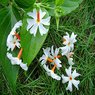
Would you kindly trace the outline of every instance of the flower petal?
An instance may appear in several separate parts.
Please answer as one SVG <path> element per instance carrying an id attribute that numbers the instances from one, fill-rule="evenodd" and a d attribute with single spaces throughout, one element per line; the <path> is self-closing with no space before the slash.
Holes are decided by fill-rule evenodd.
<path id="1" fill-rule="evenodd" d="M 50 25 L 50 17 L 49 17 L 45 19 L 43 19 L 42 18 L 41 23 L 45 25 Z"/>
<path id="2" fill-rule="evenodd" d="M 74 63 L 73 60 L 73 59 L 74 58 L 68 58 L 68 62 L 71 67 Z"/>
<path id="3" fill-rule="evenodd" d="M 41 65 L 42 65 L 46 64 L 46 60 L 42 60 Z"/>
<path id="4" fill-rule="evenodd" d="M 48 67 L 48 65 L 47 67 L 45 63 L 43 66 L 43 67 L 47 73 L 50 72 L 50 71 Z"/>
<path id="5" fill-rule="evenodd" d="M 59 49 L 57 48 L 56 47 L 54 56 L 58 57 L 57 56 L 59 52 Z"/>
<path id="6" fill-rule="evenodd" d="M 25 64 L 21 62 L 20 65 L 21 68 L 26 71 L 28 70 L 27 64 Z"/>
<path id="7" fill-rule="evenodd" d="M 62 77 L 62 83 L 65 83 L 69 81 L 69 77 L 64 76 L 63 74 Z"/>
<path id="8" fill-rule="evenodd" d="M 70 66 L 67 70 L 66 68 L 66 72 L 68 76 L 71 76 L 71 71 L 72 67 Z"/>
<path id="9" fill-rule="evenodd" d="M 54 55 L 54 46 L 51 47 L 51 53 L 53 57 Z"/>
<path id="10" fill-rule="evenodd" d="M 47 74 L 52 77 L 52 78 L 57 80 L 61 80 L 61 77 L 56 74 L 55 74 L 51 69 L 49 73 L 47 73 Z"/>
<path id="11" fill-rule="evenodd" d="M 77 70 L 75 69 L 72 74 L 72 77 L 75 78 L 81 75 L 75 71 Z"/>
<path id="12" fill-rule="evenodd" d="M 48 46 L 45 50 L 43 47 L 43 50 L 44 54 L 48 57 L 50 54 L 50 48 Z"/>
<path id="13" fill-rule="evenodd" d="M 66 55 L 69 51 L 68 52 L 68 47 L 66 46 L 64 47 L 60 47 L 62 55 Z"/>
<path id="14" fill-rule="evenodd" d="M 41 8 L 39 12 L 40 12 L 40 19 L 42 19 L 46 14 L 46 12 L 42 12 Z"/>
<path id="15" fill-rule="evenodd" d="M 10 34 L 14 35 L 16 31 L 16 29 L 18 29 L 21 25 L 22 27 L 22 21 L 21 20 L 17 22 L 12 29 L 10 33 Z"/>
<path id="16" fill-rule="evenodd" d="M 78 81 L 76 80 L 72 80 L 73 85 L 77 88 L 78 91 L 78 84 L 80 83 L 79 79 Z"/>
<path id="17" fill-rule="evenodd" d="M 48 28 L 47 30 L 42 24 L 39 24 L 39 31 L 41 35 L 46 34 L 48 32 Z"/>
<path id="18" fill-rule="evenodd" d="M 36 20 L 37 18 L 37 13 L 36 9 L 33 9 L 33 12 L 30 12 L 26 14 Z"/>
<path id="19" fill-rule="evenodd" d="M 27 27 L 27 31 L 35 24 L 35 20 L 33 19 L 27 19 L 27 23 L 28 23 Z"/>
<path id="20" fill-rule="evenodd" d="M 54 60 L 55 65 L 56 64 L 58 68 L 62 67 L 61 63 L 60 65 L 61 61 L 57 58 L 55 59 Z"/>
<path id="21" fill-rule="evenodd" d="M 75 43 L 77 41 L 76 38 L 77 35 L 74 35 L 74 31 L 71 35 L 71 38 L 70 39 L 72 43 Z"/>
<path id="22" fill-rule="evenodd" d="M 30 28 L 30 33 L 34 35 L 35 37 L 37 32 L 38 27 L 37 23 L 36 25 L 35 23 L 31 29 Z"/>
<path id="23" fill-rule="evenodd" d="M 68 85 L 66 89 L 66 90 L 70 90 L 71 93 L 72 91 L 72 83 L 73 82 L 69 81 Z"/>
<path id="24" fill-rule="evenodd" d="M 69 41 L 70 43 L 70 38 L 68 33 L 66 32 L 67 35 L 65 36 L 63 36 L 63 43 L 64 45 L 68 45 Z M 64 42 L 64 40 L 65 40 L 65 41 Z"/>

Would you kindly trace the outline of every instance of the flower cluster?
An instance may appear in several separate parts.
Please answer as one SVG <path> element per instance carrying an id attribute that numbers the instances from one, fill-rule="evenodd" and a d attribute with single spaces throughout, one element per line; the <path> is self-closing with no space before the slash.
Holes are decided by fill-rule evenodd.
<path id="1" fill-rule="evenodd" d="M 49 76 L 51 76 L 53 79 L 60 80 L 62 79 L 62 83 L 64 83 L 68 82 L 68 86 L 67 86 L 66 90 L 68 90 L 72 91 L 72 83 L 78 90 L 78 85 L 80 82 L 79 80 L 75 80 L 75 78 L 79 76 L 80 74 L 76 72 L 76 68 L 72 73 L 72 66 L 74 65 L 73 58 L 74 43 L 77 41 L 76 38 L 77 34 L 76 36 L 73 32 L 70 37 L 68 33 L 67 32 L 65 36 L 63 36 L 63 47 L 61 47 L 54 49 L 53 45 L 51 48 L 47 47 L 46 49 L 43 48 L 44 55 L 43 53 L 42 57 L 40 57 L 41 65 Z M 64 74 L 58 75 L 56 72 L 56 70 L 61 71 L 62 65 L 63 65 L 60 58 L 63 57 L 64 57 L 65 55 L 68 61 L 69 68 L 67 69 L 65 69 L 67 76 L 64 76 Z"/>
<path id="2" fill-rule="evenodd" d="M 68 81 L 68 85 L 66 89 L 67 90 L 73 91 L 72 90 L 72 83 L 78 90 L 78 85 L 80 82 L 81 81 L 74 79 L 80 75 L 80 74 L 76 72 L 76 68 L 73 72 L 72 69 L 73 64 L 74 66 L 73 57 L 74 44 L 77 40 L 76 39 L 77 34 L 76 36 L 73 32 L 71 35 L 71 37 L 67 32 L 65 36 L 63 36 L 63 47 L 61 47 L 54 49 L 54 46 L 50 47 L 47 47 L 45 50 L 43 47 L 43 51 L 44 53 L 40 59 L 41 65 L 44 69 L 48 75 L 49 76 L 56 80 L 60 81 L 62 78 L 62 83 L 67 83 Z M 11 62 L 12 65 L 19 65 L 22 69 L 26 71 L 27 69 L 28 71 L 28 68 L 27 63 L 23 63 L 21 57 L 23 50 L 23 48 L 21 48 L 20 39 L 20 35 L 18 31 L 17 33 L 18 27 L 19 29 L 22 25 L 22 21 L 20 19 L 20 21 L 16 23 L 10 33 L 7 38 L 7 44 L 6 42 L 7 48 L 7 54 L 6 54 L 8 58 Z M 50 17 L 47 13 L 46 11 L 40 9 L 36 10 L 38 9 L 33 9 L 33 12 L 31 12 L 27 13 L 28 18 L 27 19 L 27 26 L 26 30 L 30 32 L 30 34 L 33 34 L 34 36 L 34 38 L 37 34 L 38 33 L 42 36 L 47 33 L 49 28 L 50 22 Z M 64 64 L 62 64 L 61 58 L 65 56 L 67 58 L 69 67 L 65 69 L 67 76 L 64 76 L 64 74 L 58 73 L 58 74 L 55 72 L 60 71 L 61 71 L 61 67 L 62 68 Z M 20 49 L 18 54 L 17 57 L 15 57 L 12 55 L 15 50 L 15 48 L 16 48 Z M 40 31 L 38 32 L 36 31 Z"/>
<path id="3" fill-rule="evenodd" d="M 22 21 L 20 21 L 16 23 L 10 33 L 7 38 L 7 48 L 8 46 L 7 51 L 8 51 L 7 54 L 8 59 L 10 60 L 12 65 L 19 65 L 22 69 L 27 70 L 28 69 L 27 64 L 23 63 L 21 59 L 20 60 L 22 53 L 23 49 L 21 48 L 20 39 L 19 33 L 16 32 L 16 30 L 22 26 Z M 20 50 L 17 57 L 13 57 L 12 53 L 9 53 L 11 51 L 12 52 L 16 49 L 15 48 L 21 49 Z"/>

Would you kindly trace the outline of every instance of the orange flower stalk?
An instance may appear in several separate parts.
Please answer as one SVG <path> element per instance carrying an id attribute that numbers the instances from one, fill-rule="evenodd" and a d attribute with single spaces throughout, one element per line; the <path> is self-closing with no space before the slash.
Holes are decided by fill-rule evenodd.
<path id="1" fill-rule="evenodd" d="M 49 62 L 53 62 L 53 60 L 49 58 L 47 58 L 48 63 Z"/>
<path id="2" fill-rule="evenodd" d="M 20 59 L 22 54 L 23 49 L 21 48 L 19 52 L 17 57 Z"/>
<path id="3" fill-rule="evenodd" d="M 57 65 L 55 63 L 52 69 L 53 73 L 54 72 Z"/>

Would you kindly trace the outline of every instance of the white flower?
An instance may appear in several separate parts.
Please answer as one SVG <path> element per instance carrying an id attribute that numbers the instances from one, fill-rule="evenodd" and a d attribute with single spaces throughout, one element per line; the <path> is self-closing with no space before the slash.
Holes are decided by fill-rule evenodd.
<path id="1" fill-rule="evenodd" d="M 52 63 L 57 65 L 57 68 L 63 67 L 62 66 L 60 63 L 62 62 L 58 59 L 59 49 L 58 48 L 54 49 L 56 50 L 54 51 L 53 45 L 51 48 L 51 52 L 52 56 L 50 57 L 54 60 L 53 61 Z"/>
<path id="2" fill-rule="evenodd" d="M 46 12 L 44 12 L 40 9 L 38 12 L 36 9 L 33 9 L 33 12 L 30 12 L 26 14 L 31 17 L 33 18 L 29 19 L 28 17 L 27 21 L 28 25 L 27 26 L 27 31 L 30 30 L 30 33 L 34 35 L 35 37 L 38 29 L 39 27 L 39 31 L 41 35 L 45 34 L 49 31 L 48 30 L 45 26 L 49 26 L 50 24 L 50 17 L 45 18 Z"/>
<path id="3" fill-rule="evenodd" d="M 52 45 L 52 47 L 50 49 L 49 47 L 45 49 L 43 49 L 43 51 L 44 53 L 42 57 L 40 58 L 41 64 L 45 70 L 48 75 L 49 77 L 50 75 L 53 79 L 60 80 L 61 80 L 61 77 L 58 75 L 54 73 L 54 71 L 57 66 L 57 68 L 61 67 L 61 63 L 60 65 L 61 61 L 56 57 L 58 57 L 59 49 L 56 48 L 55 52 Z M 47 61 L 51 63 L 48 64 L 53 64 L 54 65 L 53 69 L 54 68 L 53 70 L 51 70 L 47 67 L 49 66 L 46 66 Z M 50 50 L 51 49 L 51 52 Z"/>
<path id="4" fill-rule="evenodd" d="M 10 34 L 15 35 L 16 29 L 20 28 L 22 25 L 22 21 L 21 20 L 17 22 L 12 29 L 10 33 Z"/>
<path id="5" fill-rule="evenodd" d="M 49 58 L 50 54 L 50 48 L 48 46 L 45 50 L 43 47 L 43 50 L 44 54 L 43 55 L 40 59 L 42 65 L 46 63 L 48 58 Z"/>
<path id="6" fill-rule="evenodd" d="M 44 64 L 43 67 L 46 71 L 46 73 L 49 75 L 47 76 L 51 76 L 53 79 L 60 80 L 61 80 L 61 77 L 53 72 L 53 71 L 48 68 L 49 67 Z"/>
<path id="7" fill-rule="evenodd" d="M 15 36 L 16 32 L 16 28 L 17 30 L 21 25 L 22 27 L 22 21 L 21 20 L 17 22 L 14 26 L 7 38 L 7 45 L 8 49 L 7 49 L 9 52 L 10 48 L 12 52 L 16 46 L 19 48 L 20 48 L 20 42 L 19 44 L 20 40 L 21 39 L 19 39 Z"/>
<path id="8" fill-rule="evenodd" d="M 19 42 L 20 42 L 20 40 L 16 38 L 16 37 L 11 34 L 9 34 L 7 40 L 7 46 L 8 48 L 7 49 L 9 52 L 10 48 L 12 52 L 16 46 L 19 48 L 21 47 L 19 46 L 21 46 Z"/>
<path id="9" fill-rule="evenodd" d="M 68 86 L 67 86 L 66 90 L 68 90 L 72 91 L 72 83 L 78 90 L 78 84 L 81 82 L 79 80 L 75 80 L 75 78 L 79 76 L 80 74 L 76 72 L 76 71 L 75 69 L 72 74 L 71 68 L 72 69 L 71 65 L 67 70 L 66 68 L 66 72 L 68 76 L 66 76 L 62 75 L 62 80 L 63 78 L 62 83 L 64 83 L 68 82 Z"/>
<path id="10" fill-rule="evenodd" d="M 66 34 L 68 35 L 64 36 L 63 37 L 63 41 L 64 39 L 63 43 L 65 46 L 64 47 L 60 47 L 60 48 L 62 51 L 62 55 L 64 55 L 68 52 L 73 51 L 74 47 L 74 43 L 77 41 L 76 38 L 77 35 L 74 35 L 74 33 L 71 34 L 71 38 L 67 32 Z"/>
<path id="11" fill-rule="evenodd" d="M 13 57 L 12 54 L 7 52 L 7 56 L 9 60 L 10 60 L 12 65 L 20 65 L 20 67 L 26 71 L 28 70 L 27 64 L 24 64 L 21 59 L 17 58 L 18 57 Z"/>

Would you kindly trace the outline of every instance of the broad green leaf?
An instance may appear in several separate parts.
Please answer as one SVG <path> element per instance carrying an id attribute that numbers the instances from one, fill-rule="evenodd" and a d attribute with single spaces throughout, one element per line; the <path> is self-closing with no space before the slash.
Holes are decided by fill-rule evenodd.
<path id="1" fill-rule="evenodd" d="M 35 38 L 33 34 L 32 36 L 29 32 L 29 31 L 26 30 L 27 24 L 27 20 L 26 22 L 27 17 L 26 14 L 23 20 L 23 25 L 21 31 L 21 43 L 23 50 L 23 55 L 22 53 L 23 61 L 29 65 L 33 60 L 36 56 L 43 44 L 46 38 L 47 34 L 46 34 L 42 36 L 40 34 L 38 30 Z M 48 16 L 48 12 L 47 14 L 46 18 Z M 45 11 L 47 12 L 46 9 Z"/>
<path id="2" fill-rule="evenodd" d="M 62 8 L 64 12 L 63 15 L 65 15 L 71 12 L 76 9 L 83 0 L 64 0 L 64 2 L 62 6 L 60 7 Z"/>
<path id="3" fill-rule="evenodd" d="M 49 2 L 50 9 L 48 8 L 47 8 L 49 12 L 49 13 L 51 16 L 55 16 L 56 12 L 57 9 L 57 14 L 59 14 L 59 16 L 64 16 L 75 10 L 83 0 L 64 0 L 63 4 L 58 3 L 60 4 L 56 6 L 55 3 L 56 2 Z M 59 2 L 61 1 L 59 0 L 58 0 Z"/>
<path id="4" fill-rule="evenodd" d="M 36 0 L 15 0 L 15 1 L 19 7 L 23 8 L 27 8 L 32 7 Z"/>
<path id="5" fill-rule="evenodd" d="M 13 5 L 12 8 L 13 14 L 14 14 L 16 19 L 19 20 L 21 20 L 21 12 L 19 12 L 17 8 Z"/>
<path id="6" fill-rule="evenodd" d="M 10 0 L 0 0 L 0 4 L 4 5 L 8 5 L 9 1 Z"/>
<path id="7" fill-rule="evenodd" d="M 18 72 L 18 67 L 14 66 L 12 66 L 10 62 L 6 56 L 7 49 L 6 44 L 7 37 L 11 30 L 13 26 L 16 22 L 16 19 L 12 11 L 12 7 L 10 6 L 11 7 L 1 9 L 0 12 L 0 62 L 3 68 L 4 73 L 10 87 L 13 92 L 15 93 L 16 87 L 16 83 Z"/>

